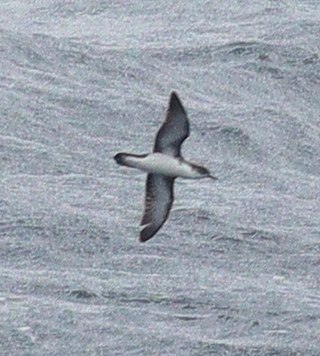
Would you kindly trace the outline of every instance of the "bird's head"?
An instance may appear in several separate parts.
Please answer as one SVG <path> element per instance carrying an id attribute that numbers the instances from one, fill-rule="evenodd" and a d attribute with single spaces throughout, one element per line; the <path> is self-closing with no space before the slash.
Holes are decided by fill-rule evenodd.
<path id="1" fill-rule="evenodd" d="M 195 178 L 210 178 L 214 180 L 217 180 L 217 178 L 211 175 L 210 171 L 205 167 L 193 164 L 192 165 L 192 169 L 195 175 Z"/>

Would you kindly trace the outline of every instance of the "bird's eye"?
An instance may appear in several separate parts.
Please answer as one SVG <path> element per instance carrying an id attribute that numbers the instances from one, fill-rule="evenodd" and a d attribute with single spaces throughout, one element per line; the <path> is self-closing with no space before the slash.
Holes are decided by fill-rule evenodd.
<path id="1" fill-rule="evenodd" d="M 202 174 L 208 174 L 209 173 L 208 169 L 207 169 L 203 167 L 199 167 L 199 172 Z"/>

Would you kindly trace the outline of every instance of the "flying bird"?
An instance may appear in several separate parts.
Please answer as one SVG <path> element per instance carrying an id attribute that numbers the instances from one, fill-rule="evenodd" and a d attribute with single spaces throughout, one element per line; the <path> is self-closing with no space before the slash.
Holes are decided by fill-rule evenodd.
<path id="1" fill-rule="evenodd" d="M 139 155 L 127 153 L 119 153 L 114 156 L 115 161 L 120 165 L 139 169 L 148 173 L 146 182 L 145 205 L 144 213 L 141 222 L 140 242 L 144 242 L 152 238 L 160 229 L 167 219 L 174 199 L 174 193 L 173 189 L 175 179 L 179 177 L 183 178 L 192 179 L 210 178 L 216 180 L 217 178 L 211 175 L 208 169 L 199 165 L 186 161 L 181 155 L 181 145 L 188 136 L 190 132 L 187 114 L 177 94 L 172 92 L 170 98 L 165 120 L 157 133 L 152 154 L 147 154 Z"/>

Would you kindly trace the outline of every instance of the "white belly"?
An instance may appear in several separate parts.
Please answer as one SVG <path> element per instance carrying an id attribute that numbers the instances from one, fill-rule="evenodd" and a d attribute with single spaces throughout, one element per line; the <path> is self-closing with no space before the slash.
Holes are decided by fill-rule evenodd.
<path id="1" fill-rule="evenodd" d="M 195 178 L 195 173 L 192 169 L 190 165 L 183 161 L 171 156 L 165 155 L 161 153 L 153 153 L 143 158 L 139 157 L 130 157 L 126 158 L 127 162 L 132 166 L 146 172 L 151 173 L 159 174 L 167 176 L 176 177 L 191 178 Z"/>

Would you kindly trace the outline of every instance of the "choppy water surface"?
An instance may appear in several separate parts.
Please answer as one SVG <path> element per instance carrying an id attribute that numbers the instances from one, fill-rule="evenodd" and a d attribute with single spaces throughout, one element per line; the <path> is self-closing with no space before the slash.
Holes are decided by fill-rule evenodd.
<path id="1" fill-rule="evenodd" d="M 161 355 L 318 355 L 320 347 L 320 132 L 319 105 L 320 71 L 319 27 L 320 5 L 318 1 L 243 1 L 137 2 L 108 1 L 81 1 L 1 2 L 0 7 L 0 166 L 0 354 L 5 355 Z M 183 149 L 185 157 L 208 166 L 219 179 L 215 184 L 210 181 L 177 181 L 175 189 L 176 200 L 169 220 L 162 230 L 146 244 L 138 244 L 139 224 L 142 212 L 145 174 L 116 166 L 112 158 L 117 151 L 143 153 L 151 150 L 155 134 L 162 121 L 171 89 L 178 92 L 190 116 L 192 132 Z"/>

